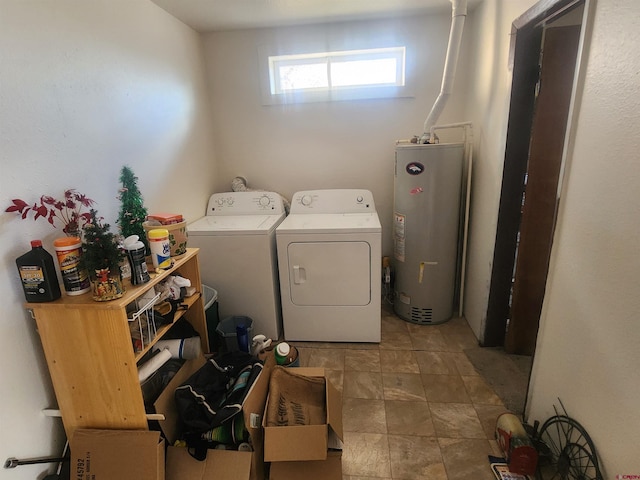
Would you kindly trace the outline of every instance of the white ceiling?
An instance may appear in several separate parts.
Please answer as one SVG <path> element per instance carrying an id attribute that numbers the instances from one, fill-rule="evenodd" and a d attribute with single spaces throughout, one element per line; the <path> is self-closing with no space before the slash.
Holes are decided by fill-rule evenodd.
<path id="1" fill-rule="evenodd" d="M 382 18 L 449 11 L 451 10 L 451 0 L 151 0 L 156 4 L 197 31 L 202 32 L 295 25 Z M 469 10 L 483 0 L 468 0 Z"/>

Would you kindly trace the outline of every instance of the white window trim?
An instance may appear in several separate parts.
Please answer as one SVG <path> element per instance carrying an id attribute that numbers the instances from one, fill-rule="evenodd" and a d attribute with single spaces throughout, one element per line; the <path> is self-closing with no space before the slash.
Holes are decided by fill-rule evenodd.
<path id="1" fill-rule="evenodd" d="M 408 47 L 402 46 L 388 46 L 366 49 L 326 52 L 298 53 L 287 55 L 269 53 L 265 48 L 261 48 L 259 66 L 260 70 L 262 99 L 263 105 L 272 105 L 320 102 L 409 97 L 414 96 L 409 80 L 408 73 L 411 63 L 408 57 Z M 332 57 L 372 59 L 383 57 L 389 58 L 389 51 L 402 47 L 403 51 L 394 53 L 399 59 L 401 54 L 402 65 L 397 61 L 398 68 L 404 67 L 404 73 L 397 80 L 396 84 L 376 85 L 344 86 L 329 88 L 292 90 L 279 92 L 277 86 L 272 91 L 272 85 L 277 83 L 273 74 L 274 68 L 274 57 L 281 57 L 275 59 L 275 62 L 308 63 L 314 59 Z"/>

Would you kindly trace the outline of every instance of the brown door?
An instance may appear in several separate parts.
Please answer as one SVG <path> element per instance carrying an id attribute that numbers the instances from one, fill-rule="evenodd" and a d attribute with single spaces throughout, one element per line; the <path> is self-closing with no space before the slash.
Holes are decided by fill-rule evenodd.
<path id="1" fill-rule="evenodd" d="M 552 241 L 556 218 L 558 187 L 580 32 L 580 26 L 547 28 L 544 34 L 538 95 L 536 99 L 532 128 L 518 244 L 509 323 L 505 340 L 505 350 L 509 353 L 532 355 L 535 348 L 539 321 L 545 290 Z"/>

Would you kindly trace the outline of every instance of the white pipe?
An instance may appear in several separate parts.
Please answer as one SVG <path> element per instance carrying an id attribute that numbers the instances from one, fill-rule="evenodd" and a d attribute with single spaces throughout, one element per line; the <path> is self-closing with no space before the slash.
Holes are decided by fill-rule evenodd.
<path id="1" fill-rule="evenodd" d="M 427 135 L 431 128 L 437 121 L 444 108 L 453 87 L 462 38 L 465 20 L 467 13 L 467 0 L 451 0 L 452 4 L 452 20 L 448 46 L 445 61 L 441 90 L 424 124 L 423 135 L 421 139 L 421 143 L 426 143 Z M 429 137 L 429 142 L 433 143 L 434 138 Z"/>
<path id="2" fill-rule="evenodd" d="M 435 125 L 430 127 L 429 132 L 430 137 L 435 137 L 435 130 L 457 128 L 472 127 L 472 122 L 468 121 L 464 121 L 466 122 L 461 122 L 446 124 Z M 467 131 L 465 128 L 465 136 L 464 141 L 466 139 Z"/>

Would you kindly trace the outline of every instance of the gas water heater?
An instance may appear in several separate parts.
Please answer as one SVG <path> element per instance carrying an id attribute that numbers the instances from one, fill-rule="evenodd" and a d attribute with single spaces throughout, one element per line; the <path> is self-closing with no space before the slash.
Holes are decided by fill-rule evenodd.
<path id="1" fill-rule="evenodd" d="M 419 324 L 437 324 L 449 320 L 453 315 L 458 259 L 461 194 L 463 180 L 464 144 L 401 144 L 396 146 L 394 189 L 394 265 L 395 269 L 394 310 L 397 315 L 407 321 Z"/>

